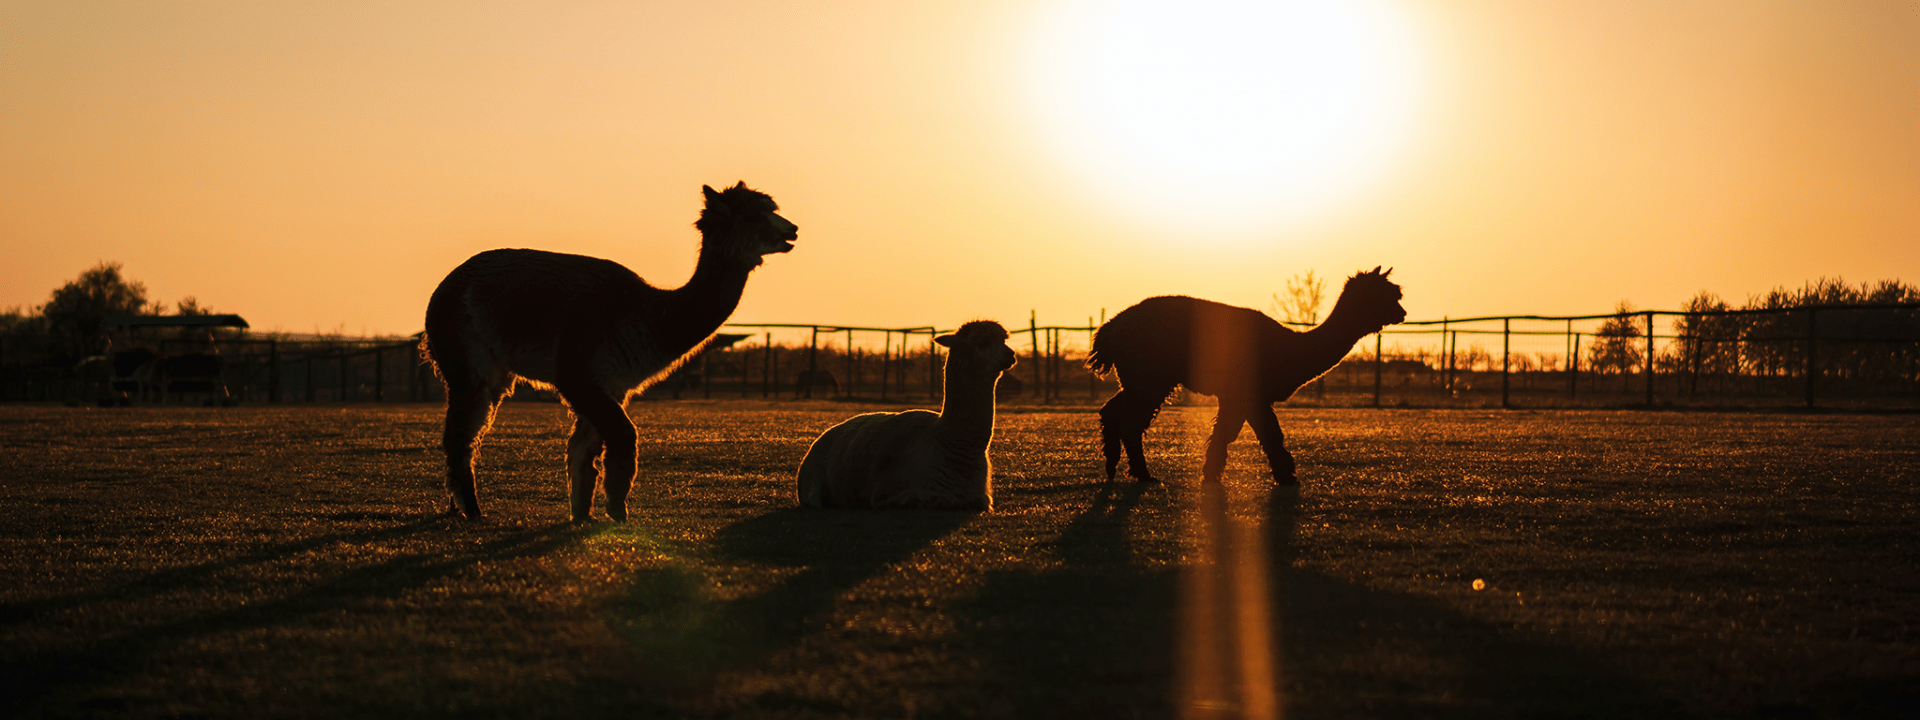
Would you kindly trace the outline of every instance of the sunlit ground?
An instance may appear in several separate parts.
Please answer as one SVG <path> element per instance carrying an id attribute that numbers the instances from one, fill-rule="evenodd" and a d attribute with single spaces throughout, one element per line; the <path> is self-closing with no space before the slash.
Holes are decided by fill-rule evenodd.
<path id="1" fill-rule="evenodd" d="M 1263 702 L 1287 717 L 1878 717 L 1908 712 L 1920 683 L 1920 415 L 1291 409 L 1280 416 L 1303 467 L 1300 493 L 1270 493 L 1251 436 L 1237 444 L 1223 493 L 1205 499 L 1196 479 L 1208 408 L 1170 408 L 1147 438 L 1164 486 L 1100 481 L 1092 412 L 1002 412 L 996 451 L 998 512 L 987 516 L 806 511 L 793 507 L 790 475 L 814 435 L 862 405 L 735 402 L 639 402 L 643 471 L 630 524 L 569 525 L 562 468 L 565 415 L 556 405 L 510 404 L 482 456 L 482 523 L 443 520 L 434 406 L 117 410 L 0 406 L 0 715 L 32 717 L 1189 717 L 1261 715 Z"/>

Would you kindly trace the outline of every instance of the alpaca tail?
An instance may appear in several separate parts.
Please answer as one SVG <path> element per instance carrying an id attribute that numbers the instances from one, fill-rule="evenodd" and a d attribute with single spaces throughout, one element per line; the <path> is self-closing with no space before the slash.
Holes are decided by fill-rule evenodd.
<path id="1" fill-rule="evenodd" d="M 1112 371 L 1114 363 L 1103 355 L 1096 347 L 1088 355 L 1084 363 L 1095 375 L 1104 377 Z"/>

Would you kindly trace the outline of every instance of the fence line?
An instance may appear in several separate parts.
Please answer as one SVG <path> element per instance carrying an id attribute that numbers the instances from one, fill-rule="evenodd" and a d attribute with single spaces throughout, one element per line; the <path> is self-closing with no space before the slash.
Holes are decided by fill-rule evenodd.
<path id="1" fill-rule="evenodd" d="M 1356 406 L 1466 405 L 1518 407 L 1724 403 L 1920 407 L 1920 302 L 1687 312 L 1660 310 L 1573 316 L 1512 315 L 1408 321 L 1359 342 L 1345 362 L 1295 395 L 1302 403 Z M 100 357 L 76 367 L 26 366 L 0 342 L 0 400 L 149 400 L 168 402 L 170 393 L 223 402 L 439 401 L 443 389 L 417 354 L 417 337 L 399 340 L 334 340 L 232 339 L 211 342 L 157 341 L 156 350 L 201 348 L 219 356 L 221 393 L 117 372 Z M 943 353 L 933 339 L 947 330 L 936 326 L 884 327 L 790 323 L 728 323 L 711 349 L 651 390 L 647 397 L 681 397 L 696 388 L 701 397 L 824 398 L 938 401 Z M 1116 389 L 1113 379 L 1094 376 L 1083 364 L 1099 324 L 1042 326 L 1032 313 L 1027 326 L 1010 328 L 1010 342 L 1023 360 L 1003 378 L 1000 393 L 1007 402 L 1095 403 Z M 1480 343 L 1500 336 L 1497 354 Z M 1523 325 L 1557 322 L 1551 330 Z"/>

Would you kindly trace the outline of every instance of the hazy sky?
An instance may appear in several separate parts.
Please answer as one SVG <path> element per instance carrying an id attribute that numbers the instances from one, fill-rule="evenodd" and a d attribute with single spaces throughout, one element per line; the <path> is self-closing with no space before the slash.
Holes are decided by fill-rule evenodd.
<path id="1" fill-rule="evenodd" d="M 494 247 L 532 247 L 613 258 L 660 286 L 678 286 L 692 270 L 701 185 L 744 181 L 773 195 L 800 229 L 799 247 L 755 272 L 735 321 L 951 326 L 975 317 L 1071 324 L 1157 294 L 1185 293 L 1259 308 L 1298 271 L 1343 276 L 1378 264 L 1394 267 L 1412 317 L 1603 312 L 1619 300 L 1670 309 L 1703 288 L 1734 299 L 1823 276 L 1920 281 L 1920 0 L 1395 1 L 1275 10 L 1273 3 L 915 2 L 550 3 L 450 2 L 0 2 L 0 307 L 43 303 L 53 288 L 101 260 L 116 261 L 167 303 L 188 295 L 270 330 L 413 333 L 436 283 L 468 255 Z"/>

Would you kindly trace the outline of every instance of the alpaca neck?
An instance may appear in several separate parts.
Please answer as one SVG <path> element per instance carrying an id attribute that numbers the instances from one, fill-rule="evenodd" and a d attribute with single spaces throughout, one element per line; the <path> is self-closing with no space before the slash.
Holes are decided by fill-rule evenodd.
<path id="1" fill-rule="evenodd" d="M 1359 340 L 1380 330 L 1385 326 L 1375 321 L 1366 320 L 1351 304 L 1337 302 L 1325 321 L 1305 333 L 1310 348 L 1309 355 L 1315 362 L 1315 370 L 1323 371 L 1339 363 Z"/>
<path id="2" fill-rule="evenodd" d="M 938 430 L 945 441 L 968 448 L 985 449 L 992 439 L 995 411 L 994 388 L 998 376 L 983 382 L 978 378 L 968 377 L 949 368 L 944 380 L 944 392 Z"/>
<path id="3" fill-rule="evenodd" d="M 705 339 L 729 318 L 737 306 L 753 266 L 741 263 L 724 252 L 713 248 L 713 243 L 703 242 L 700 256 L 692 277 L 681 287 L 666 292 L 657 308 L 643 308 L 653 322 L 662 324 L 657 330 L 662 340 L 676 346 L 684 345 L 690 347 Z"/>

